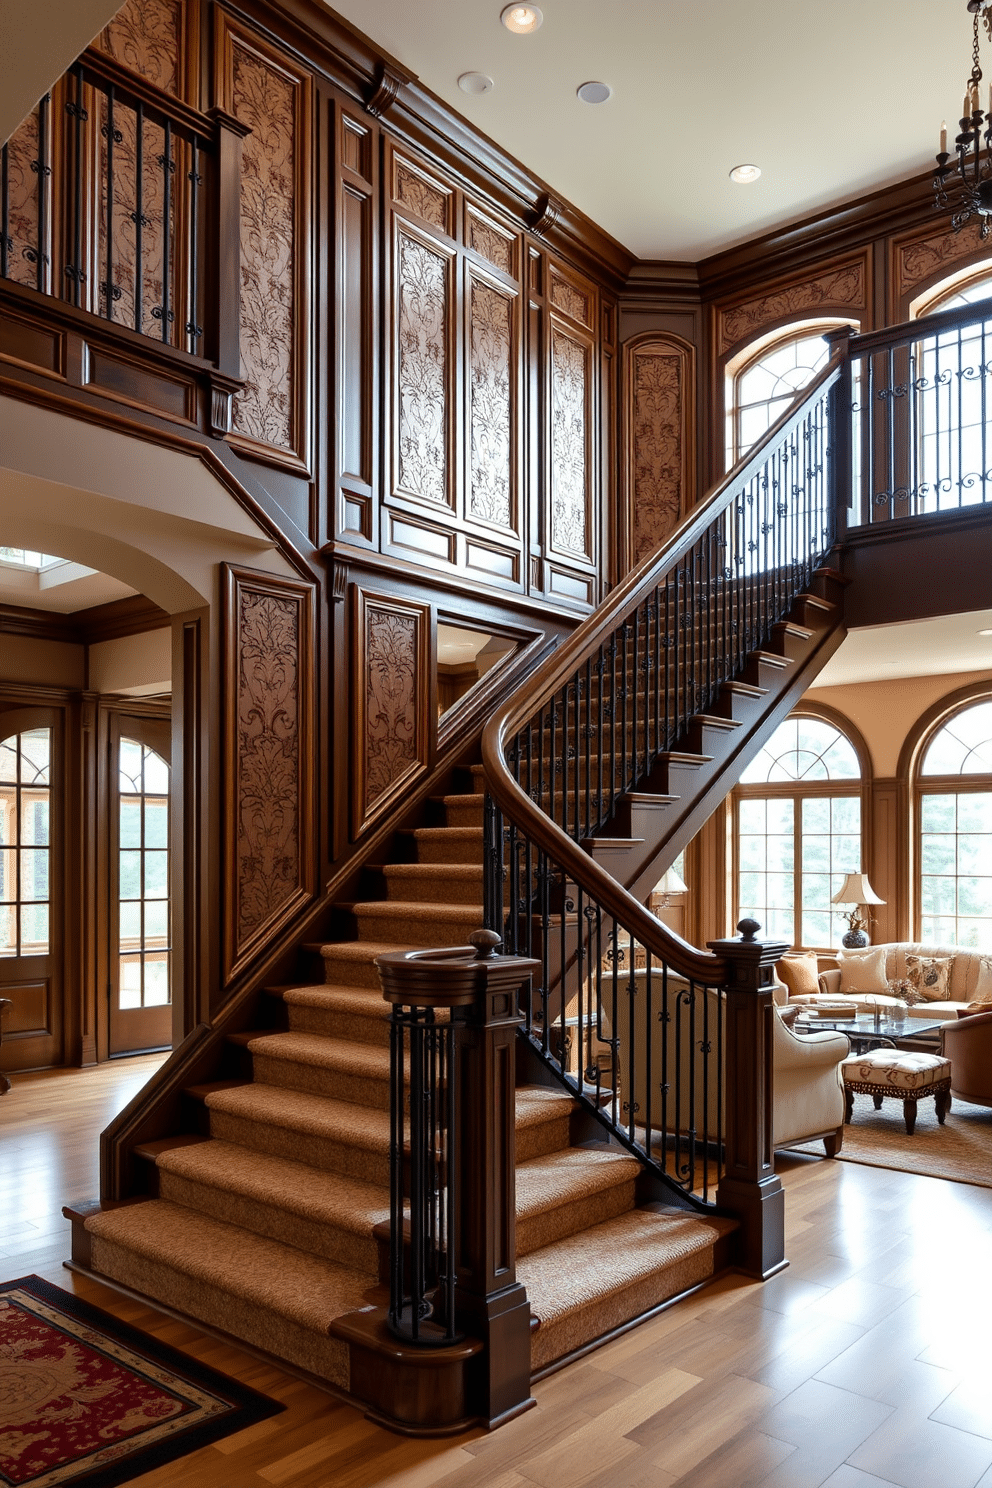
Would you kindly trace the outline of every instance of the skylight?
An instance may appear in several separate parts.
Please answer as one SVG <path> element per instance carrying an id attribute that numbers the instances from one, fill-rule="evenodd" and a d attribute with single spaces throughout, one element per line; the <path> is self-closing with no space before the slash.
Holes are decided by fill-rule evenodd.
<path id="1" fill-rule="evenodd" d="M 29 550 L 18 549 L 6 547 L 0 547 L 0 564 L 39 572 L 63 561 L 60 557 Z"/>

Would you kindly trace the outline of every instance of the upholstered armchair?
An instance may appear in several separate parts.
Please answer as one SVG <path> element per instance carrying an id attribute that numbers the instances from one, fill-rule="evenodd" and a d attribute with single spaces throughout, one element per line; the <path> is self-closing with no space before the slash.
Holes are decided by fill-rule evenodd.
<path id="1" fill-rule="evenodd" d="M 840 1151 L 843 1135 L 845 1099 L 839 1063 L 849 1054 L 849 1042 L 844 1034 L 825 1030 L 802 1036 L 795 1034 L 780 1015 L 773 1019 L 773 1060 L 774 1080 L 773 1141 L 776 1148 L 822 1137 L 827 1156 L 833 1157 Z"/>
<path id="2" fill-rule="evenodd" d="M 969 1103 L 992 1107 L 992 1009 L 987 1013 L 974 1014 L 954 1022 L 945 1022 L 941 1031 L 943 1053 L 951 1062 L 951 1095 Z"/>

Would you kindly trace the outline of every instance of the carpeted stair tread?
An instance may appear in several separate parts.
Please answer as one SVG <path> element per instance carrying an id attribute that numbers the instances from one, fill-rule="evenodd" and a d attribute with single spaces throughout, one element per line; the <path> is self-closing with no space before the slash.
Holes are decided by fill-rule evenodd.
<path id="1" fill-rule="evenodd" d="M 195 1147 L 172 1148 L 158 1155 L 159 1197 L 270 1238 L 291 1241 L 295 1247 L 375 1274 L 379 1263 L 373 1227 L 389 1217 L 389 1188 L 318 1169 L 297 1161 L 269 1156 L 220 1140 L 208 1140 Z"/>
<path id="2" fill-rule="evenodd" d="M 393 903 L 408 899 L 429 900 L 434 906 L 476 903 L 482 899 L 483 870 L 481 861 L 470 864 L 427 864 L 423 863 L 388 865 L 383 869 L 388 900 Z"/>
<path id="3" fill-rule="evenodd" d="M 302 1363 L 301 1351 L 319 1365 L 316 1371 L 347 1388 L 347 1354 L 326 1335 L 333 1319 L 365 1305 L 376 1278 L 158 1199 L 92 1215 L 85 1223 L 92 1237 L 93 1269 L 193 1316 L 266 1348 Z"/>
<path id="4" fill-rule="evenodd" d="M 481 901 L 476 904 L 459 904 L 404 901 L 368 901 L 347 906 L 356 918 L 360 931 L 383 932 L 412 941 L 418 948 L 466 944 L 468 934 L 484 925 L 484 910 Z"/>
<path id="5" fill-rule="evenodd" d="M 268 995 L 279 997 L 286 1006 L 289 1028 L 293 1031 L 388 1045 L 389 1039 L 389 1011 L 380 989 L 326 983 L 314 986 L 289 986 L 279 989 L 267 988 Z"/>
<path id="6" fill-rule="evenodd" d="M 452 826 L 414 829 L 411 834 L 417 861 L 421 863 L 435 863 L 439 864 L 462 863 L 477 864 L 482 862 L 483 846 L 483 830 L 481 826 Z"/>
<path id="7" fill-rule="evenodd" d="M 633 1208 L 640 1163 L 625 1152 L 604 1148 L 570 1148 L 516 1164 L 516 1252 L 518 1260 L 525 1255 L 592 1225 L 611 1219 Z"/>
<path id="8" fill-rule="evenodd" d="M 377 1108 L 364 1109 L 349 1102 L 256 1083 L 251 1083 L 213 1092 L 206 1097 L 208 1112 L 222 1118 L 226 1115 L 255 1124 L 263 1130 L 269 1129 L 286 1133 L 294 1140 L 312 1137 L 388 1158 L 389 1142 L 389 1113 Z"/>
<path id="9" fill-rule="evenodd" d="M 377 1107 L 388 1107 L 390 1054 L 387 1046 L 325 1036 L 321 1034 L 291 1031 L 252 1036 L 247 1044 L 252 1060 L 254 1076 L 261 1083 L 356 1103 L 366 1102 Z"/>
<path id="10" fill-rule="evenodd" d="M 526 1288 L 531 1308 L 540 1325 L 532 1337 L 532 1369 L 541 1368 L 699 1283 L 713 1275 L 713 1248 L 719 1238 L 736 1226 L 734 1221 L 636 1209 L 524 1256 L 517 1264 L 517 1277 Z"/>
<path id="11" fill-rule="evenodd" d="M 404 952 L 416 948 L 410 941 L 398 942 L 365 938 L 360 940 L 323 944 L 316 948 L 324 961 L 326 983 L 338 985 L 352 985 L 368 990 L 376 990 L 381 996 L 381 983 L 375 963 L 376 958 L 381 955 Z"/>
<path id="12" fill-rule="evenodd" d="M 565 1092 L 544 1086 L 518 1086 L 515 1092 L 515 1131 L 516 1159 L 518 1165 L 540 1156 L 566 1149 L 570 1141 L 570 1120 L 577 1103 Z"/>

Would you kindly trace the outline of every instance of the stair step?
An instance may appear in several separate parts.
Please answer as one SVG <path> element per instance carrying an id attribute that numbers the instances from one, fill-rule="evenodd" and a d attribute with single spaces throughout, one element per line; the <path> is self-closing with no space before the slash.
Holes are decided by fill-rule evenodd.
<path id="1" fill-rule="evenodd" d="M 159 1197 L 226 1223 L 237 1224 L 255 1234 L 281 1242 L 291 1242 L 295 1248 L 376 1276 L 378 1269 L 378 1249 L 372 1229 L 389 1217 L 389 1188 L 317 1169 L 300 1162 L 273 1157 L 219 1140 L 163 1151 L 157 1158 Z"/>
<path id="2" fill-rule="evenodd" d="M 530 1086 L 518 1086 L 515 1092 L 515 1126 L 516 1158 L 517 1164 L 569 1148 L 571 1118 L 578 1105 L 567 1092 L 551 1086 Z"/>
<path id="3" fill-rule="evenodd" d="M 389 1049 L 385 1047 L 291 1031 L 266 1034 L 250 1034 L 241 1036 L 251 1056 L 255 1081 L 259 1084 L 389 1110 Z"/>
<path id="4" fill-rule="evenodd" d="M 435 827 L 414 829 L 411 834 L 414 842 L 417 861 L 424 863 L 481 863 L 483 848 L 483 830 L 481 826 L 456 826 L 452 827 Z"/>
<path id="5" fill-rule="evenodd" d="M 518 1260 L 523 1256 L 633 1208 L 636 1182 L 641 1170 L 638 1160 L 620 1151 L 604 1148 L 571 1148 L 516 1164 L 516 1252 Z"/>
<path id="6" fill-rule="evenodd" d="M 286 1006 L 290 1031 L 389 1046 L 389 1010 L 379 989 L 324 984 L 316 986 L 267 987 L 266 995 L 279 998 Z"/>
<path id="7" fill-rule="evenodd" d="M 480 896 L 479 903 L 463 905 L 443 905 L 429 902 L 371 901 L 342 906 L 355 916 L 360 937 L 365 935 L 391 937 L 417 947 L 466 945 L 468 935 L 484 924 L 484 911 Z"/>
<path id="8" fill-rule="evenodd" d="M 476 904 L 482 900 L 483 871 L 480 845 L 479 862 L 471 864 L 405 864 L 387 865 L 382 869 L 387 887 L 387 901 L 415 900 L 435 904 Z"/>
<path id="9" fill-rule="evenodd" d="M 323 944 L 312 947 L 324 960 L 326 984 L 354 986 L 381 992 L 381 983 L 375 961 L 378 956 L 406 951 L 415 948 L 411 942 L 399 943 L 367 939 Z"/>
<path id="10" fill-rule="evenodd" d="M 163 1200 L 152 1201 L 94 1214 L 85 1221 L 92 1240 L 92 1266 L 94 1271 L 292 1363 L 347 1390 L 349 1382 L 347 1346 L 327 1336 L 332 1320 L 367 1304 L 376 1278 Z"/>
<path id="11" fill-rule="evenodd" d="M 341 1099 L 310 1095 L 290 1089 L 253 1083 L 207 1092 L 205 1099 L 211 1137 L 269 1155 L 294 1160 L 325 1171 L 378 1184 L 389 1184 L 390 1113 L 378 1107 L 362 1107 Z"/>
<path id="12" fill-rule="evenodd" d="M 736 1226 L 734 1221 L 639 1208 L 529 1254 L 517 1264 L 517 1278 L 523 1283 L 539 1327 L 531 1336 L 531 1368 L 538 1370 L 709 1278 L 714 1272 L 714 1246 Z"/>

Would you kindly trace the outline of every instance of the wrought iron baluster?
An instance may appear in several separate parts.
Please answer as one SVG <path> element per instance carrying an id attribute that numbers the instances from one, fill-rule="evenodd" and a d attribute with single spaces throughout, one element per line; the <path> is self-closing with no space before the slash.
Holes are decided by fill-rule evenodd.
<path id="1" fill-rule="evenodd" d="M 164 151 L 160 159 L 163 175 L 163 190 L 162 303 L 158 310 L 162 325 L 161 338 L 163 342 L 169 341 L 169 325 L 175 317 L 171 307 L 171 232 L 172 210 L 172 176 L 176 167 L 172 152 L 172 127 L 168 118 L 164 126 Z"/>
<path id="2" fill-rule="evenodd" d="M 0 278 L 8 278 L 8 256 L 13 247 L 10 235 L 9 204 L 9 170 L 8 147 L 5 142 L 0 148 Z"/>
<path id="3" fill-rule="evenodd" d="M 52 244 L 48 185 L 52 170 L 48 160 L 50 148 L 50 126 L 51 94 L 46 92 L 39 105 L 38 132 L 38 155 L 36 163 L 38 176 L 38 194 L 36 288 L 39 293 L 45 292 L 50 270 Z"/>
<path id="4" fill-rule="evenodd" d="M 144 162 L 144 105 L 139 100 L 135 109 L 135 211 L 130 215 L 135 227 L 135 243 L 134 330 L 142 331 L 144 282 L 143 249 L 143 229 L 150 223 L 144 214 L 144 188 L 143 184 Z"/>
<path id="5" fill-rule="evenodd" d="M 83 104 L 84 84 L 84 75 L 82 66 L 77 66 L 70 71 L 76 86 L 75 101 L 66 101 L 65 110 L 73 121 L 73 183 L 72 234 L 71 261 L 65 265 L 64 274 L 69 286 L 69 298 L 73 304 L 80 307 L 82 285 L 86 278 L 82 264 L 82 225 L 83 211 L 82 188 L 82 126 L 88 119 L 88 114 Z"/>
<path id="6" fill-rule="evenodd" d="M 191 140 L 191 167 L 187 177 L 190 183 L 189 206 L 190 217 L 188 278 L 189 286 L 189 317 L 185 325 L 189 352 L 197 353 L 198 343 L 203 333 L 200 323 L 199 295 L 199 190 L 202 180 L 199 168 L 200 150 L 199 137 L 194 133 Z"/>

